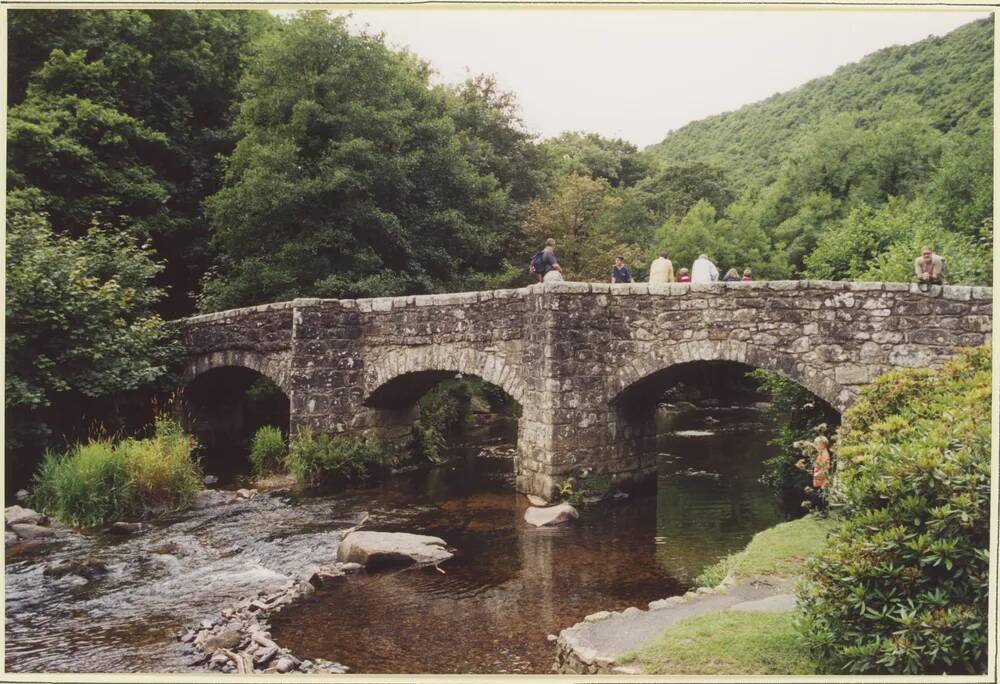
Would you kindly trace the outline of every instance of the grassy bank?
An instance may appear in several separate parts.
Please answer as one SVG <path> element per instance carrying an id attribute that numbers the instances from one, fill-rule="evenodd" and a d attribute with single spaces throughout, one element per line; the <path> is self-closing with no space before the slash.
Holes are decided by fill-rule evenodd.
<path id="1" fill-rule="evenodd" d="M 794 577 L 799 575 L 805 561 L 819 553 L 824 547 L 827 536 L 836 526 L 828 519 L 818 519 L 810 515 L 799 519 L 779 524 L 756 534 L 746 548 L 724 558 L 701 572 L 696 581 L 701 586 L 715 586 L 730 574 L 737 581 L 758 576 Z"/>
<path id="2" fill-rule="evenodd" d="M 800 633 L 795 628 L 794 612 L 756 613 L 725 610 L 707 613 L 678 621 L 664 632 L 658 639 L 623 657 L 622 662 L 636 665 L 646 674 L 758 675 L 767 674 L 811 674 L 817 672 L 817 665 Z M 758 533 L 742 551 L 730 555 L 703 571 L 697 581 L 703 586 L 715 586 L 728 576 L 737 582 L 759 577 L 795 578 L 803 572 L 805 562 L 824 548 L 828 535 L 836 525 L 829 520 L 807 517 L 780 524 Z"/>
<path id="3" fill-rule="evenodd" d="M 639 666 L 644 674 L 752 675 L 773 674 L 811 674 L 816 672 L 816 667 L 801 636 L 794 628 L 794 613 L 755 613 L 731 611 L 721 611 L 690 618 L 677 622 L 659 638 L 622 660 Z"/>

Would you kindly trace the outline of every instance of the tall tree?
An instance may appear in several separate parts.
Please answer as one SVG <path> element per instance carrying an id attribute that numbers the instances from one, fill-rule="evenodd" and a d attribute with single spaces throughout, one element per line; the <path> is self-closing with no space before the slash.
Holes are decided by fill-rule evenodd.
<path id="1" fill-rule="evenodd" d="M 85 233 L 95 214 L 116 221 L 141 238 L 150 238 L 158 255 L 165 259 L 165 268 L 158 278 L 170 296 L 159 306 L 171 316 L 192 310 L 191 293 L 209 262 L 202 200 L 217 188 L 222 175 L 216 156 L 231 149 L 231 106 L 245 48 L 250 39 L 275 21 L 265 12 L 225 11 L 126 11 L 12 10 L 9 15 L 12 53 L 18 56 L 10 63 L 10 112 L 8 126 L 8 187 L 16 202 L 29 201 L 34 208 L 48 212 L 56 229 L 78 235 Z"/>
<path id="2" fill-rule="evenodd" d="M 516 136 L 499 135 L 505 109 L 473 83 L 457 103 L 454 94 L 429 86 L 429 68 L 410 54 L 391 51 L 380 37 L 349 34 L 342 18 L 330 18 L 324 13 L 305 13 L 263 36 L 240 84 L 242 100 L 234 128 L 240 139 L 227 163 L 225 186 L 207 201 L 216 243 L 221 253 L 218 274 L 207 281 L 203 308 L 216 308 L 300 296 L 366 296 L 446 290 L 498 270 L 516 231 L 510 197 L 522 162 L 519 154 L 507 155 L 502 146 L 521 145 Z M 467 154 L 476 147 L 485 158 Z"/>

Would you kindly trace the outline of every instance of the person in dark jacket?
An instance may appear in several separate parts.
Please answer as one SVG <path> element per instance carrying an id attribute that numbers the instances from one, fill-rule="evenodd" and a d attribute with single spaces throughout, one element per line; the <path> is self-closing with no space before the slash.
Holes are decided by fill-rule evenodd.
<path id="1" fill-rule="evenodd" d="M 615 256 L 615 263 L 612 270 L 612 283 L 629 283 L 633 282 L 631 274 L 625 262 L 624 257 L 620 256 Z"/>

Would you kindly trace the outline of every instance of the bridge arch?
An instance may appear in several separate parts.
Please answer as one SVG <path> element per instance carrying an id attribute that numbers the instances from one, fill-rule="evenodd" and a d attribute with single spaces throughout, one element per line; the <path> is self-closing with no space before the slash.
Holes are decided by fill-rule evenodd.
<path id="1" fill-rule="evenodd" d="M 641 354 L 630 360 L 617 375 L 609 376 L 607 391 L 612 405 L 618 405 L 631 394 L 640 390 L 643 384 L 669 368 L 681 364 L 700 361 L 723 361 L 734 362 L 775 373 L 795 382 L 805 388 L 840 412 L 849 406 L 854 397 L 853 393 L 838 383 L 828 373 L 810 366 L 791 355 L 775 349 L 759 347 L 751 343 L 733 340 L 715 341 L 703 340 L 662 345 L 645 354 Z"/>
<path id="2" fill-rule="evenodd" d="M 257 372 L 278 386 L 286 396 L 291 397 L 291 384 L 287 359 L 273 355 L 241 350 L 223 350 L 199 355 L 188 359 L 181 372 L 182 385 L 189 384 L 202 375 L 210 371 L 225 368 L 244 368 Z"/>
<path id="3" fill-rule="evenodd" d="M 466 348 L 456 350 L 444 345 L 435 345 L 387 353 L 366 366 L 365 375 L 366 390 L 362 403 L 368 406 L 377 406 L 386 402 L 401 404 L 416 400 L 427 390 L 439 381 L 457 373 L 478 377 L 502 389 L 519 404 L 524 404 L 525 387 L 519 372 L 498 354 Z"/>

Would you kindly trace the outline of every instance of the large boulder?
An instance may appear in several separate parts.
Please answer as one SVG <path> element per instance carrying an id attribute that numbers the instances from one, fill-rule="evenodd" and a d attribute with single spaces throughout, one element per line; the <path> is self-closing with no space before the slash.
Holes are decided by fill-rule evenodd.
<path id="1" fill-rule="evenodd" d="M 17 524 L 44 525 L 48 523 L 48 518 L 43 514 L 28 508 L 25 508 L 19 505 L 13 505 L 5 509 L 5 521 L 7 526 L 11 526 Z"/>
<path id="2" fill-rule="evenodd" d="M 450 558 L 454 555 L 445 548 L 446 542 L 438 537 L 401 533 L 355 531 L 349 534 L 342 540 L 338 548 L 337 560 L 343 563 L 358 563 L 368 568 L 405 566 L 413 564 L 435 564 Z"/>
<path id="3" fill-rule="evenodd" d="M 563 503 L 558 505 L 543 508 L 531 506 L 525 511 L 524 518 L 527 523 L 537 527 L 559 525 L 570 521 L 579 517 L 577 510 L 571 505 L 567 503 Z"/>

